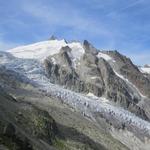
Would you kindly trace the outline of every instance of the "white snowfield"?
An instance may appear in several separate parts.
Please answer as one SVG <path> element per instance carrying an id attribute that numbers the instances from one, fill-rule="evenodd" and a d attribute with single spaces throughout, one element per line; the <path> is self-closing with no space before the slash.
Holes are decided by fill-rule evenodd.
<path id="1" fill-rule="evenodd" d="M 7 53 L 2 53 L 4 54 L 0 54 L 1 55 L 6 55 L 1 58 L 5 58 L 3 63 L 2 64 L 6 66 L 6 68 L 14 70 L 19 73 L 27 76 L 31 81 L 31 83 L 35 84 L 39 89 L 45 93 L 49 94 L 49 96 L 55 97 L 63 103 L 67 104 L 75 110 L 77 110 L 86 117 L 90 118 L 91 120 L 96 121 L 95 114 L 99 114 L 103 115 L 104 118 L 108 120 L 113 124 L 114 120 L 120 124 L 125 124 L 126 128 L 138 133 L 149 138 L 150 136 L 150 123 L 146 121 L 145 121 L 131 113 L 121 108 L 111 105 L 107 99 L 105 98 L 99 98 L 90 93 L 87 95 L 85 95 L 68 90 L 61 87 L 60 86 L 51 84 L 48 78 L 46 77 L 44 67 L 43 67 L 41 62 L 37 60 L 33 59 L 23 59 L 15 58 L 9 61 L 5 62 L 6 61 Z"/>
<path id="2" fill-rule="evenodd" d="M 106 60 L 107 61 L 113 60 L 110 56 L 101 52 L 100 51 L 97 55 L 98 58 L 102 58 Z"/>
<path id="3" fill-rule="evenodd" d="M 46 41 L 40 42 L 33 44 L 25 46 L 21 46 L 13 49 L 8 50 L 8 52 L 9 52 L 16 57 L 21 58 L 34 59 L 38 59 L 42 60 L 46 58 L 48 55 L 52 55 L 58 53 L 61 48 L 62 47 L 67 45 L 65 41 L 63 40 L 58 41 L 56 40 L 49 40 L 51 41 Z"/>
<path id="4" fill-rule="evenodd" d="M 143 67 L 139 68 L 142 73 L 145 73 L 150 74 L 150 67 Z"/>
<path id="5" fill-rule="evenodd" d="M 65 40 L 48 40 L 50 41 L 45 41 L 29 45 L 25 46 L 21 46 L 13 49 L 8 50 L 8 52 L 12 54 L 14 56 L 19 58 L 32 59 L 37 59 L 41 61 L 43 61 L 46 57 L 59 53 L 61 48 L 67 46 L 71 48 L 71 52 L 70 54 L 73 62 L 80 58 L 85 52 L 81 43 L 77 42 L 68 43 L 67 44 Z"/>

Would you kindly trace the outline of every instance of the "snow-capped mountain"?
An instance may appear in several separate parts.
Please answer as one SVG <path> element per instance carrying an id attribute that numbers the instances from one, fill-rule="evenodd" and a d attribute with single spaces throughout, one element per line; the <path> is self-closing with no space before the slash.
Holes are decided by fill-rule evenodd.
<path id="1" fill-rule="evenodd" d="M 150 79 L 141 72 L 142 68 L 140 69 L 133 64 L 130 59 L 122 55 L 116 51 L 101 51 L 92 46 L 86 39 L 83 43 L 77 42 L 71 42 L 69 43 L 64 40 L 50 39 L 52 40 L 45 41 L 8 50 L 7 52 L 0 52 L 0 85 L 5 89 L 12 91 L 13 83 L 19 83 L 19 85 L 15 88 L 20 90 L 20 84 L 22 83 L 31 85 L 48 97 L 56 99 L 69 108 L 95 123 L 100 127 L 102 127 L 101 120 L 107 124 L 106 130 L 117 140 L 130 149 L 145 150 L 149 150 L 150 146 L 150 112 L 149 108 L 150 104 Z M 106 149 L 111 149 L 111 147 L 107 147 L 105 141 L 102 142 Z M 32 103 L 34 99 L 27 101 Z M 128 141 L 126 135 L 130 137 Z M 14 92 L 16 96 L 18 92 Z M 129 141 L 131 137 L 133 140 Z M 124 147 L 120 148 L 124 150 Z"/>
<path id="2" fill-rule="evenodd" d="M 67 43 L 64 39 L 62 40 L 53 40 L 45 41 L 29 45 L 25 46 L 18 47 L 7 51 L 9 52 L 16 57 L 21 58 L 33 59 L 37 59 L 41 61 L 42 61 L 49 56 L 52 55 L 59 53 L 60 49 L 67 46 L 71 48 L 71 52 L 70 54 L 73 58 L 71 59 L 78 59 L 84 54 L 84 50 L 81 43 L 77 42 Z"/>

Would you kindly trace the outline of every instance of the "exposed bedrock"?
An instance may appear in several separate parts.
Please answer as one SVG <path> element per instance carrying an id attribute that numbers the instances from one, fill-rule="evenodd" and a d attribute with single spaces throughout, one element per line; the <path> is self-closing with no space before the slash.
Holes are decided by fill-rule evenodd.
<path id="1" fill-rule="evenodd" d="M 62 48 L 59 53 L 52 56 L 47 57 L 44 62 L 45 69 L 48 77 L 52 83 L 63 85 L 66 88 L 68 88 L 77 92 L 90 93 L 92 93 L 98 97 L 105 96 L 109 99 L 136 114 L 145 119 L 149 119 L 148 118 L 145 114 L 144 110 L 137 105 L 137 104 L 141 99 L 142 98 L 138 95 L 134 94 L 134 92 L 131 88 L 125 81 L 118 77 L 114 71 L 114 69 L 118 66 L 115 66 L 113 69 L 112 66 L 109 62 L 102 58 L 98 58 L 97 56 L 96 49 L 90 45 L 86 40 L 84 43 L 84 47 L 86 51 L 82 57 L 76 62 L 71 58 L 70 53 L 71 49 L 67 46 Z M 130 67 L 128 69 L 136 70 L 135 74 L 137 74 L 138 70 L 135 66 L 133 66 L 132 62 L 127 59 L 124 60 L 125 64 L 129 64 Z M 139 73 L 142 79 L 149 80 L 144 78 L 142 74 Z M 130 77 L 134 76 L 134 74 L 130 74 Z M 119 62 L 121 67 L 122 65 L 123 64 Z M 76 65 L 72 64 L 76 63 Z M 124 69 L 120 67 L 122 70 Z M 144 84 L 143 86 L 146 88 Z M 128 76 L 124 76 L 127 77 L 128 79 Z"/>
<path id="2" fill-rule="evenodd" d="M 134 65 L 130 59 L 116 51 L 107 51 L 103 52 L 109 54 L 113 59 L 114 57 L 115 63 L 113 63 L 113 65 L 117 70 L 118 71 L 126 78 L 130 81 L 140 90 L 143 95 L 145 95 L 150 98 L 150 82 L 149 78 L 145 77 L 139 70 L 137 66 Z"/>

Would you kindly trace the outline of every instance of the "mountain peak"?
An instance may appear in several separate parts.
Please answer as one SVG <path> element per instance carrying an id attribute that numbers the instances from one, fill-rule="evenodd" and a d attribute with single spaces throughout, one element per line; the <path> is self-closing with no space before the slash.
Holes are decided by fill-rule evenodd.
<path id="1" fill-rule="evenodd" d="M 89 42 L 86 40 L 84 40 L 83 45 L 84 48 L 87 53 L 97 54 L 98 52 L 96 48 Z"/>
<path id="2" fill-rule="evenodd" d="M 52 35 L 49 40 L 56 40 L 58 38 L 56 36 Z"/>

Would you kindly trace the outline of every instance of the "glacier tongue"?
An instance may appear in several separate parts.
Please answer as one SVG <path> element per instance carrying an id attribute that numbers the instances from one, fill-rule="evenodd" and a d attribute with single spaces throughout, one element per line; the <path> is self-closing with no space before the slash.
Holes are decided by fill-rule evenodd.
<path id="1" fill-rule="evenodd" d="M 102 58 L 106 60 L 107 61 L 113 60 L 114 61 L 110 56 L 101 52 L 99 52 L 97 56 L 98 58 Z"/>
<path id="2" fill-rule="evenodd" d="M 115 119 L 115 121 L 120 123 L 121 124 L 125 124 L 126 127 L 131 130 L 136 131 L 140 133 L 149 137 L 150 137 L 150 123 L 146 121 L 145 121 L 131 113 L 127 111 L 122 108 L 117 107 L 110 104 L 108 102 L 106 99 L 93 96 L 88 97 L 88 96 L 71 91 L 63 88 L 57 85 L 51 84 L 48 78 L 46 77 L 44 67 L 43 67 L 41 62 L 37 60 L 31 59 L 23 59 L 15 58 L 10 61 L 6 63 L 5 64 L 5 60 L 3 63 L 8 69 L 12 69 L 18 72 L 27 76 L 39 89 L 53 97 L 58 98 L 58 100 L 60 100 L 64 103 L 77 110 L 85 116 L 89 118 L 94 121 L 96 121 L 95 114 L 96 113 L 100 113 L 105 119 L 109 119 L 110 123 L 114 122 Z"/>
<path id="3" fill-rule="evenodd" d="M 146 133 L 150 138 L 150 123 L 146 121 L 145 121 L 131 113 L 119 107 L 113 106 L 104 100 L 103 101 L 104 98 L 88 97 L 85 95 L 79 94 L 63 88 L 57 85 L 51 84 L 49 80 L 43 74 L 41 77 L 41 74 L 36 74 L 36 77 L 34 74 L 33 76 L 37 78 L 32 78 L 38 85 L 38 86 L 41 90 L 45 90 L 46 93 L 53 97 L 54 97 L 73 108 L 79 111 L 85 116 L 92 119 L 94 121 L 95 121 L 94 114 L 97 113 L 103 114 L 103 115 L 105 119 L 109 119 L 111 118 L 114 122 L 114 120 L 118 121 L 122 124 L 125 124 L 126 127 L 141 133 L 141 134 L 145 134 Z"/>

